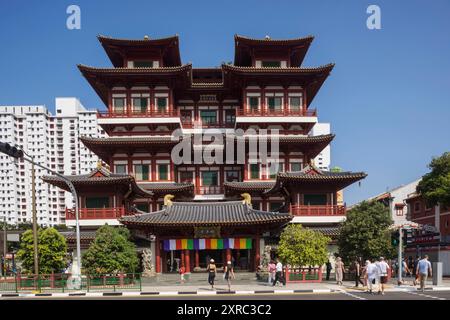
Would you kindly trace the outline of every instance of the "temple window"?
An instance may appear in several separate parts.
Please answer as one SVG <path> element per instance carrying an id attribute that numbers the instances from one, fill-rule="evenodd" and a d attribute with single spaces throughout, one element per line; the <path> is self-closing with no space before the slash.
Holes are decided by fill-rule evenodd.
<path id="1" fill-rule="evenodd" d="M 194 179 L 193 178 L 193 172 L 191 171 L 180 171 L 179 174 L 180 179 L 179 180 L 180 183 L 193 183 Z"/>
<path id="2" fill-rule="evenodd" d="M 252 163 L 254 164 L 249 164 L 250 170 L 250 179 L 260 179 L 260 165 L 256 163 Z"/>
<path id="3" fill-rule="evenodd" d="M 148 105 L 148 96 L 150 95 L 140 94 L 132 94 L 133 111 L 135 112 L 144 113 L 147 111 Z"/>
<path id="4" fill-rule="evenodd" d="M 302 97 L 300 96 L 289 96 L 289 109 L 292 111 L 300 111 L 302 106 Z"/>
<path id="5" fill-rule="evenodd" d="M 113 97 L 113 109 L 115 113 L 123 113 L 125 112 L 126 98 L 124 97 Z"/>
<path id="6" fill-rule="evenodd" d="M 261 66 L 265 68 L 268 68 L 281 67 L 281 61 L 277 60 L 265 60 L 261 61 Z"/>
<path id="7" fill-rule="evenodd" d="M 127 172 L 127 165 L 125 164 L 116 164 L 114 168 L 114 172 L 120 174 L 126 174 Z"/>
<path id="8" fill-rule="evenodd" d="M 302 169 L 302 162 L 291 162 L 290 165 L 290 171 L 301 171 Z"/>
<path id="9" fill-rule="evenodd" d="M 158 68 L 159 66 L 159 61 L 155 60 L 128 60 L 127 65 L 128 68 Z"/>
<path id="10" fill-rule="evenodd" d="M 269 205 L 269 211 L 273 212 L 278 211 L 280 210 L 283 205 L 283 203 L 281 202 L 270 202 Z"/>
<path id="11" fill-rule="evenodd" d="M 418 201 L 414 203 L 414 212 L 420 212 L 421 208 L 421 203 Z"/>
<path id="12" fill-rule="evenodd" d="M 108 208 L 109 206 L 109 197 L 86 197 L 85 202 L 85 207 L 88 208 Z"/>
<path id="13" fill-rule="evenodd" d="M 255 96 L 256 97 L 251 96 L 247 98 L 249 99 L 248 100 L 249 110 L 252 111 L 258 111 L 260 103 L 259 102 L 260 98 Z"/>
<path id="14" fill-rule="evenodd" d="M 216 171 L 203 171 L 202 173 L 201 171 L 202 181 L 202 186 L 217 186 L 218 184 L 218 172 Z"/>
<path id="15" fill-rule="evenodd" d="M 141 211 L 146 212 L 150 212 L 149 208 L 149 204 L 147 203 L 135 203 L 136 208 Z"/>
<path id="16" fill-rule="evenodd" d="M 136 164 L 135 162 L 134 167 L 134 173 L 136 180 L 141 181 L 150 180 L 150 164 L 138 163 Z"/>
<path id="17" fill-rule="evenodd" d="M 207 124 L 213 124 L 217 122 L 217 111 L 213 110 L 200 110 L 200 116 L 202 123 Z"/>
<path id="18" fill-rule="evenodd" d="M 284 163 L 276 162 L 267 167 L 269 171 L 268 174 L 269 178 L 271 179 L 275 179 L 277 175 L 278 172 L 284 172 Z"/>
<path id="19" fill-rule="evenodd" d="M 240 172 L 236 170 L 229 170 L 225 171 L 225 180 L 228 182 L 236 182 L 240 181 Z"/>
<path id="20" fill-rule="evenodd" d="M 326 205 L 327 203 L 327 195 L 325 194 L 305 194 L 304 197 L 304 205 Z"/>
<path id="21" fill-rule="evenodd" d="M 169 180 L 169 173 L 168 175 L 169 169 L 169 165 L 167 164 L 158 164 L 158 180 Z"/>
<path id="22" fill-rule="evenodd" d="M 228 124 L 233 124 L 235 123 L 236 115 L 235 110 L 231 109 L 233 110 L 225 110 L 225 123 Z"/>
<path id="23" fill-rule="evenodd" d="M 267 100 L 267 106 L 268 110 L 273 112 L 278 111 L 282 111 L 283 99 L 282 97 L 273 95 L 266 98 Z"/>
<path id="24" fill-rule="evenodd" d="M 168 108 L 168 98 L 166 97 L 156 97 L 156 107 L 158 112 L 163 113 L 167 112 Z"/>

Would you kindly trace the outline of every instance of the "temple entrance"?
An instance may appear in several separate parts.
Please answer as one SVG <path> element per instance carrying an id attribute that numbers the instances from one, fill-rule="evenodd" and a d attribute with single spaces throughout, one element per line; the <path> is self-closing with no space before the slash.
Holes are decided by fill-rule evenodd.
<path id="1" fill-rule="evenodd" d="M 222 268 L 226 262 L 224 259 L 223 250 L 199 250 L 199 267 L 202 268 L 207 268 L 208 262 L 209 264 L 210 259 L 214 259 L 216 264 L 217 268 Z"/>

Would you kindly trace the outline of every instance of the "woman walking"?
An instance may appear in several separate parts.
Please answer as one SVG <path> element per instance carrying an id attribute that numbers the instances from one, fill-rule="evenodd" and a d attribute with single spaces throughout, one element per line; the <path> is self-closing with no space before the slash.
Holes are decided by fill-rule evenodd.
<path id="1" fill-rule="evenodd" d="M 214 289 L 214 283 L 216 275 L 217 268 L 216 267 L 214 259 L 210 259 L 210 262 L 207 267 L 208 275 L 208 281 L 211 286 L 212 289 Z"/>
<path id="2" fill-rule="evenodd" d="M 344 271 L 344 263 L 343 263 L 341 258 L 339 256 L 336 260 L 335 267 L 336 280 L 338 285 L 342 285 L 344 283 L 342 283 Z"/>
<path id="3" fill-rule="evenodd" d="M 235 277 L 233 267 L 231 261 L 228 261 L 226 267 L 225 265 L 224 274 L 224 278 L 227 282 L 228 286 L 228 290 L 231 291 L 231 278 L 235 279 Z"/>
<path id="4" fill-rule="evenodd" d="M 268 281 L 269 285 L 271 285 L 275 278 L 276 272 L 276 266 L 273 260 L 272 259 L 268 265 Z"/>

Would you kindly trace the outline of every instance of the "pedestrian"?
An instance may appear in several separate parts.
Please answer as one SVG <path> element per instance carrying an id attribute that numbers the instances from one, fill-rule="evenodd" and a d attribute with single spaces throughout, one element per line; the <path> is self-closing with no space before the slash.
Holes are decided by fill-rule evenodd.
<path id="1" fill-rule="evenodd" d="M 179 271 L 181 283 L 184 283 L 185 281 L 185 269 L 184 265 L 181 265 L 179 269 Z"/>
<path id="2" fill-rule="evenodd" d="M 329 281 L 330 275 L 332 269 L 332 265 L 330 261 L 328 260 L 326 263 L 326 280 Z"/>
<path id="3" fill-rule="evenodd" d="M 414 275 L 413 285 L 416 286 L 417 284 L 418 277 L 417 270 L 418 264 L 420 260 L 420 256 L 416 256 L 416 257 L 413 263 L 413 277 Z"/>
<path id="4" fill-rule="evenodd" d="M 269 264 L 268 265 L 268 282 L 270 285 L 274 281 L 276 274 L 276 265 L 273 260 L 270 260 Z"/>
<path id="5" fill-rule="evenodd" d="M 358 287 L 360 282 L 364 287 L 364 283 L 361 279 L 361 268 L 362 270 L 359 258 L 356 258 L 354 262 L 353 268 L 354 268 L 355 283 L 355 287 Z"/>
<path id="6" fill-rule="evenodd" d="M 432 268 L 431 264 L 428 260 L 428 255 L 425 255 L 424 258 L 419 261 L 418 264 L 416 273 L 419 277 L 420 285 L 420 289 L 423 293 L 426 281 L 428 276 L 432 277 Z"/>
<path id="7" fill-rule="evenodd" d="M 406 257 L 403 262 L 402 269 L 402 277 L 405 278 L 408 276 L 406 275 L 411 275 L 411 272 L 408 266 L 408 260 Z"/>
<path id="8" fill-rule="evenodd" d="M 276 261 L 276 269 L 275 278 L 273 281 L 272 286 L 274 286 L 277 284 L 275 283 L 279 283 L 282 285 L 280 286 L 285 285 L 285 280 L 283 274 L 283 266 L 279 258 L 277 258 Z"/>
<path id="9" fill-rule="evenodd" d="M 378 294 L 382 294 L 382 295 L 386 294 L 384 292 L 385 287 L 383 286 L 387 283 L 388 273 L 388 272 L 390 269 L 389 265 L 386 263 L 383 257 L 380 257 L 379 262 L 377 265 L 379 277 L 380 277 L 380 286 L 378 292 Z"/>
<path id="10" fill-rule="evenodd" d="M 216 275 L 217 269 L 214 259 L 210 259 L 210 261 L 207 267 L 208 277 L 208 281 L 211 286 L 212 289 L 214 289 L 214 283 Z"/>
<path id="11" fill-rule="evenodd" d="M 374 287 L 378 285 L 377 280 L 377 274 L 378 274 L 377 270 L 377 266 L 369 260 L 366 260 L 365 265 L 366 273 L 365 271 L 365 276 L 367 283 L 367 292 L 373 295 L 373 291 Z"/>
<path id="12" fill-rule="evenodd" d="M 227 282 L 228 286 L 228 290 L 231 291 L 231 278 L 235 279 L 234 271 L 233 269 L 232 262 L 230 261 L 228 261 L 226 267 L 225 265 L 224 275 L 225 273 L 224 277 Z"/>
<path id="13" fill-rule="evenodd" d="M 344 263 L 343 263 L 341 258 L 339 257 L 336 258 L 335 268 L 336 280 L 338 285 L 342 285 L 343 283 L 343 275 L 345 271 L 344 267 Z"/>

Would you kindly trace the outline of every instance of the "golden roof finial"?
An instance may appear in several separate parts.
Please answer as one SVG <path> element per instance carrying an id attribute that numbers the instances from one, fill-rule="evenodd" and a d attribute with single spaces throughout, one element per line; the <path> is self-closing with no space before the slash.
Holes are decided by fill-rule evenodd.
<path id="1" fill-rule="evenodd" d="M 243 193 L 240 195 L 244 198 L 243 200 L 243 204 L 251 205 L 251 195 L 248 193 Z"/>
<path id="2" fill-rule="evenodd" d="M 164 205 L 167 207 L 171 206 L 174 203 L 171 200 L 176 196 L 169 194 L 168 194 L 164 196 Z"/>
<path id="3" fill-rule="evenodd" d="M 148 35 L 144 35 L 144 40 L 149 40 L 149 36 Z"/>
<path id="4" fill-rule="evenodd" d="M 101 169 L 102 167 L 102 160 L 99 159 L 97 162 L 97 169 Z"/>

